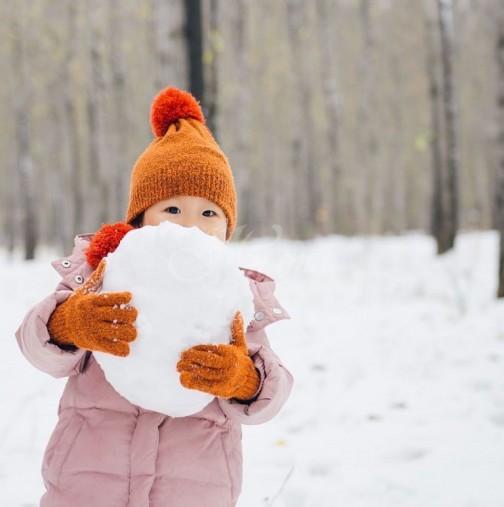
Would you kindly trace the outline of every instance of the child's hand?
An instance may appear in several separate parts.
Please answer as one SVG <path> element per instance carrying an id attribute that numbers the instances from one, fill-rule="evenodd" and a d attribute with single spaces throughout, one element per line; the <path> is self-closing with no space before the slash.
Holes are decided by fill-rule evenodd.
<path id="1" fill-rule="evenodd" d="M 119 356 L 127 356 L 129 352 L 129 343 L 135 339 L 137 334 L 134 322 L 137 316 L 137 309 L 126 305 L 132 300 L 132 294 L 128 292 L 96 294 L 95 293 L 101 282 L 105 271 L 105 261 L 101 261 L 98 267 L 83 287 L 75 292 L 70 298 L 55 309 L 48 323 L 48 327 L 51 338 L 56 344 L 65 346 L 72 345 L 84 349 L 104 352 Z"/>
<path id="2" fill-rule="evenodd" d="M 260 377 L 248 353 L 242 316 L 237 312 L 232 324 L 232 342 L 228 345 L 198 345 L 183 352 L 176 368 L 180 374 L 180 382 L 185 388 L 199 390 L 223 398 L 251 399 L 259 389 Z"/>

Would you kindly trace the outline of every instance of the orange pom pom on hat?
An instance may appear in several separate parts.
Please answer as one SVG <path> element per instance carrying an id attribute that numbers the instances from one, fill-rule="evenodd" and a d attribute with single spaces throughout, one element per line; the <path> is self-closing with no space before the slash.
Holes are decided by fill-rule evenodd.
<path id="1" fill-rule="evenodd" d="M 173 87 L 169 87 L 159 93 L 153 102 L 151 109 L 151 125 L 155 138 L 136 162 L 131 176 L 130 193 L 126 221 L 130 223 L 150 206 L 162 200 L 177 196 L 193 196 L 205 198 L 217 204 L 223 211 L 227 219 L 227 230 L 226 239 L 230 239 L 236 224 L 236 194 L 232 172 L 227 159 L 205 124 L 205 120 L 199 104 L 191 94 Z"/>

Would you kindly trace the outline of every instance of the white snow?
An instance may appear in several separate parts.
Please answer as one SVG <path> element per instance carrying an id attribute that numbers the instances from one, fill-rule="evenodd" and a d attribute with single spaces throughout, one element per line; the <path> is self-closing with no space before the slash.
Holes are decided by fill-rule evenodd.
<path id="1" fill-rule="evenodd" d="M 344 238 L 335 236 L 305 242 L 264 239 L 229 245 L 242 265 L 265 272 L 277 280 L 277 298 L 293 318 L 266 328 L 272 346 L 296 377 L 292 397 L 277 417 L 264 425 L 244 427 L 244 486 L 238 507 L 503 507 L 504 499 L 504 302 L 495 300 L 497 269 L 498 236 L 493 232 L 460 234 L 455 251 L 438 259 L 433 241 L 421 233 L 397 237 Z M 0 251 L 1 314 L 0 397 L 2 408 L 0 423 L 0 506 L 5 507 L 35 507 L 43 489 L 39 471 L 44 447 L 55 423 L 57 406 L 64 380 L 55 380 L 31 367 L 18 350 L 13 335 L 27 309 L 51 291 L 59 278 L 49 265 L 49 254 L 29 264 Z"/>
<path id="2" fill-rule="evenodd" d="M 236 313 L 240 310 L 246 326 L 253 319 L 253 296 L 248 282 L 226 244 L 215 237 L 209 236 L 195 227 L 187 228 L 166 221 L 158 226 L 146 226 L 128 233 L 115 251 L 107 256 L 102 292 L 131 292 L 133 296 L 131 303 L 138 311 L 136 340 L 130 344 L 130 354 L 125 358 L 103 353 L 94 353 L 108 380 L 117 392 L 136 405 L 175 417 L 187 416 L 198 412 L 213 400 L 213 396 L 199 391 L 186 389 L 180 383 L 176 366 L 182 352 L 195 345 L 229 343 L 231 324 Z"/>

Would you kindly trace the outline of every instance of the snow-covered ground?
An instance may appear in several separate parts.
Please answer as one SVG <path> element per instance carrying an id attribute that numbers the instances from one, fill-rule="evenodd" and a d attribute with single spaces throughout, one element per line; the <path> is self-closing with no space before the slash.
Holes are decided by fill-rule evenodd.
<path id="1" fill-rule="evenodd" d="M 267 328 L 272 345 L 295 376 L 295 386 L 289 402 L 273 421 L 256 427 L 244 427 L 244 488 L 238 507 L 504 507 L 504 302 L 495 301 L 498 239 L 494 232 L 460 234 L 455 251 L 438 259 L 431 239 L 419 233 L 400 237 L 343 238 L 334 236 L 307 242 L 261 239 L 232 245 L 243 265 L 268 273 L 277 280 L 277 297 L 293 318 Z M 0 507 L 35 507 L 43 490 L 39 471 L 43 450 L 56 418 L 57 403 L 65 381 L 52 379 L 31 367 L 18 350 L 13 334 L 27 309 L 52 290 L 59 278 L 49 265 L 48 253 L 35 262 L 25 263 L 0 251 L 0 398 L 2 413 L 0 420 Z"/>

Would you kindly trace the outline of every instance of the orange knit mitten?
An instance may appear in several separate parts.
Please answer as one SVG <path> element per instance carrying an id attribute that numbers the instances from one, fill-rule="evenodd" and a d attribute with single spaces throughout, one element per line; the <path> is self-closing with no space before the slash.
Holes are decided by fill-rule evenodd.
<path id="1" fill-rule="evenodd" d="M 82 349 L 106 352 L 118 356 L 127 356 L 129 352 L 129 342 L 135 340 L 137 332 L 133 324 L 137 316 L 137 309 L 126 305 L 132 300 L 132 294 L 128 292 L 95 294 L 102 280 L 105 270 L 105 261 L 101 261 L 97 268 L 83 287 L 77 291 L 54 310 L 48 323 L 48 329 L 53 342 L 64 347 L 73 345 Z"/>
<path id="2" fill-rule="evenodd" d="M 237 312 L 232 324 L 232 344 L 214 345 L 198 345 L 183 352 L 176 368 L 180 374 L 180 382 L 186 388 L 198 390 L 223 398 L 236 398 L 244 400 L 251 399 L 258 390 L 260 382 L 260 377 L 248 353 L 243 321 L 241 314 Z"/>

